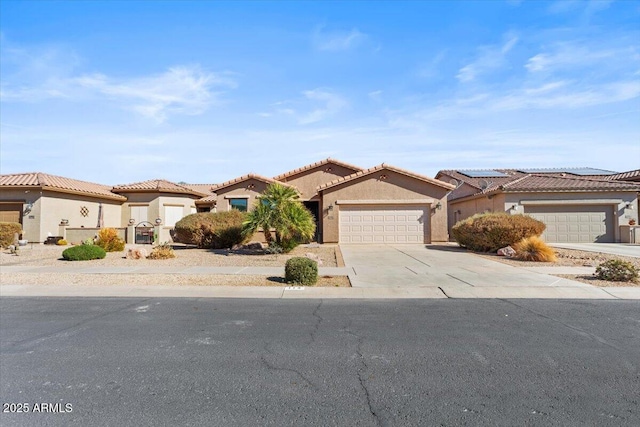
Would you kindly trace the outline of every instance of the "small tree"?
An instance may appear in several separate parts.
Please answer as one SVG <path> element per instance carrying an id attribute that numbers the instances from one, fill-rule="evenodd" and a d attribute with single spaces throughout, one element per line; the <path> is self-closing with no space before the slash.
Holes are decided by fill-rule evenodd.
<path id="1" fill-rule="evenodd" d="M 269 185 L 259 197 L 254 208 L 243 223 L 243 233 L 248 236 L 256 232 L 259 228 L 263 229 L 265 238 L 270 245 L 274 243 L 282 248 L 293 248 L 292 242 L 312 238 L 315 233 L 315 221 L 312 215 L 299 200 L 299 194 L 294 188 L 277 183 Z M 275 236 L 271 234 L 272 229 Z"/>

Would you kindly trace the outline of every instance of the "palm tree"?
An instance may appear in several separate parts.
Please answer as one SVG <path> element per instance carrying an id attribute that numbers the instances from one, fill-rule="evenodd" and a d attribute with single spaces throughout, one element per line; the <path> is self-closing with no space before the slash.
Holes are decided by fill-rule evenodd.
<path id="1" fill-rule="evenodd" d="M 315 231 L 315 222 L 312 215 L 299 200 L 299 194 L 295 188 L 277 183 L 273 183 L 268 186 L 259 198 L 253 210 L 249 212 L 248 217 L 243 224 L 243 234 L 250 235 L 256 232 L 259 228 L 263 229 L 267 243 L 271 244 L 274 240 L 270 230 L 274 230 L 276 244 L 283 247 L 283 242 L 290 242 L 296 240 L 313 238 Z"/>

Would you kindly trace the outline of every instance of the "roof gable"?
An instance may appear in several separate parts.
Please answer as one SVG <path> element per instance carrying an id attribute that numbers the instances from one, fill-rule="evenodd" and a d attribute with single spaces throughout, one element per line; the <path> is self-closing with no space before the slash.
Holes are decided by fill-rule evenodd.
<path id="1" fill-rule="evenodd" d="M 247 181 L 252 179 L 264 182 L 268 184 L 278 183 L 279 184 L 290 187 L 295 188 L 295 187 L 289 184 L 281 182 L 271 178 L 266 177 L 252 173 L 245 175 L 241 176 L 214 186 L 211 190 L 215 193 L 222 189 L 242 182 Z"/>
<path id="2" fill-rule="evenodd" d="M 331 164 L 344 167 L 344 168 L 352 170 L 353 172 L 362 171 L 363 169 L 357 166 L 342 162 L 338 160 L 330 158 L 304 166 L 287 172 L 274 177 L 275 180 L 283 180 L 302 173 Z"/>
<path id="3" fill-rule="evenodd" d="M 431 178 L 403 169 L 389 165 L 383 163 L 383 164 L 364 170 L 360 171 L 348 176 L 334 180 L 318 187 L 318 191 L 323 191 L 336 186 L 353 181 L 359 178 L 367 176 L 383 170 L 391 171 L 423 181 L 449 190 L 454 190 L 455 186 L 451 184 Z"/>

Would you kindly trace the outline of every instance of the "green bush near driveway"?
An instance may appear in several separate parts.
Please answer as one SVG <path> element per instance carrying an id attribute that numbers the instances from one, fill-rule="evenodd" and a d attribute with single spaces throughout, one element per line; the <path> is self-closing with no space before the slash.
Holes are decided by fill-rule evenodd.
<path id="1" fill-rule="evenodd" d="M 285 279 L 286 283 L 305 285 L 311 286 L 316 284 L 318 280 L 318 266 L 316 261 L 303 257 L 295 257 L 288 260 L 285 265 Z"/>
<path id="2" fill-rule="evenodd" d="M 455 224 L 452 229 L 452 236 L 461 247 L 480 252 L 494 252 L 501 248 L 514 244 L 526 238 L 534 236 L 540 236 L 544 231 L 546 227 L 544 223 L 529 216 L 521 214 L 513 215 L 505 213 L 485 213 L 472 216 Z"/>
<path id="3" fill-rule="evenodd" d="M 102 259 L 106 257 L 106 251 L 102 248 L 96 245 L 86 245 L 82 245 L 74 246 L 63 251 L 62 255 L 65 260 L 72 261 L 82 261 L 87 260 Z"/>
<path id="4" fill-rule="evenodd" d="M 621 282 L 634 282 L 638 281 L 639 275 L 638 269 L 631 263 L 626 261 L 616 259 L 612 259 L 604 262 L 597 266 L 595 274 L 596 277 L 601 280 Z"/>

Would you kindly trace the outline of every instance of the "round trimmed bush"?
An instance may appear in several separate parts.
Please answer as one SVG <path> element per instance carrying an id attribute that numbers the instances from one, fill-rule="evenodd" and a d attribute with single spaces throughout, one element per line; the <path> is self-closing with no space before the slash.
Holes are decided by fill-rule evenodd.
<path id="1" fill-rule="evenodd" d="M 65 260 L 72 261 L 82 261 L 87 260 L 102 259 L 106 257 L 106 251 L 102 248 L 98 246 L 94 245 L 78 245 L 64 250 L 62 255 Z"/>
<path id="2" fill-rule="evenodd" d="M 285 265 L 285 282 L 304 285 L 313 285 L 317 283 L 318 279 L 318 269 L 317 262 L 305 257 L 295 257 L 288 260 Z"/>
<path id="3" fill-rule="evenodd" d="M 175 224 L 173 235 L 173 240 L 177 242 L 196 245 L 200 248 L 208 248 L 219 249 L 230 248 L 235 245 L 244 243 L 249 239 L 242 236 L 242 224 L 247 215 L 237 210 L 232 210 L 227 212 L 207 213 L 197 213 L 189 215 L 183 218 Z"/>
<path id="4" fill-rule="evenodd" d="M 10 222 L 0 222 L 0 247 L 7 247 L 13 244 L 14 240 L 15 234 L 22 235 L 22 225 L 18 223 Z"/>
<path id="5" fill-rule="evenodd" d="M 639 275 L 638 270 L 632 263 L 617 259 L 613 259 L 601 263 L 596 269 L 595 275 L 598 279 L 607 281 L 634 282 L 638 280 Z"/>
<path id="6" fill-rule="evenodd" d="M 546 227 L 544 223 L 529 216 L 521 214 L 513 215 L 505 213 L 488 213 L 484 214 L 477 214 L 455 224 L 452 229 L 452 236 L 461 247 L 480 252 L 494 252 L 501 248 L 512 245 L 526 238 L 534 236 L 540 236 L 544 231 Z"/>

